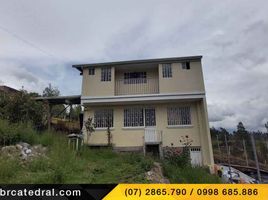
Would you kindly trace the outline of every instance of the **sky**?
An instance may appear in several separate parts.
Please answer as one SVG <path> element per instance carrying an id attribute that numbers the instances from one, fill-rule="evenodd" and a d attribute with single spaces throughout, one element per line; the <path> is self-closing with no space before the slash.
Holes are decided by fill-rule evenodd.
<path id="1" fill-rule="evenodd" d="M 219 127 L 224 127 L 231 130 L 236 128 L 237 122 L 242 121 L 248 130 L 265 130 L 264 125 L 268 120 L 268 2 L 264 0 L 227 0 L 223 1 L 205 0 L 117 0 L 110 1 L 98 0 L 81 0 L 77 1 L 65 0 L 7 0 L 0 0 L 0 85 L 6 85 L 18 89 L 24 88 L 29 91 L 42 93 L 43 89 L 50 83 L 54 86 L 58 87 L 62 95 L 81 94 L 81 78 L 78 71 L 72 68 L 72 64 L 153 58 L 203 55 L 202 63 L 206 90 L 210 126 Z"/>

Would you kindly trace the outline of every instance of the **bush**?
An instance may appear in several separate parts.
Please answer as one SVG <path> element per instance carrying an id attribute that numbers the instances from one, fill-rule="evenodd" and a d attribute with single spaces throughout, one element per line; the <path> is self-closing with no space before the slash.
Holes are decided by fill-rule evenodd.
<path id="1" fill-rule="evenodd" d="M 166 161 L 175 166 L 183 168 L 186 167 L 190 166 L 190 160 L 189 149 L 187 147 L 183 147 L 181 152 L 177 148 L 169 147 L 165 147 L 165 150 L 164 157 Z"/>

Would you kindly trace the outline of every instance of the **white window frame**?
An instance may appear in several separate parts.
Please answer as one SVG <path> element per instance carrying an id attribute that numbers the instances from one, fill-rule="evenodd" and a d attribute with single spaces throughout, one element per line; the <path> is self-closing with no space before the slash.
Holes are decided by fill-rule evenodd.
<path id="1" fill-rule="evenodd" d="M 172 64 L 170 63 L 164 63 L 166 64 L 162 64 L 162 77 L 165 78 L 172 78 Z"/>
<path id="2" fill-rule="evenodd" d="M 147 83 L 147 73 L 143 71 L 144 72 L 125 72 L 124 75 L 124 84 L 138 84 Z"/>
<path id="3" fill-rule="evenodd" d="M 167 121 L 168 127 L 183 127 L 192 126 L 192 120 L 191 111 L 191 107 L 189 106 L 169 106 L 171 107 L 167 107 Z"/>
<path id="4" fill-rule="evenodd" d="M 101 80 L 102 82 L 106 82 L 111 81 L 111 67 L 104 67 L 102 68 L 101 69 Z"/>
<path id="5" fill-rule="evenodd" d="M 95 128 L 98 129 L 108 128 L 107 120 L 108 120 L 110 116 L 110 118 L 111 122 L 110 120 L 110 128 L 113 128 L 114 126 L 114 118 L 113 109 L 108 108 L 104 108 L 102 109 L 98 109 L 94 111 L 94 120 Z"/>

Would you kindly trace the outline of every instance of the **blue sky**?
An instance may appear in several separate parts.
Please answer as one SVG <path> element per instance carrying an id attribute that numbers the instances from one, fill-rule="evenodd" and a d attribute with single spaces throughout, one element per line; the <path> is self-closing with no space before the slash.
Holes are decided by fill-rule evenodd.
<path id="1" fill-rule="evenodd" d="M 30 91 L 41 92 L 49 83 L 58 87 L 63 95 L 80 94 L 81 90 L 81 77 L 77 71 L 71 67 L 72 64 L 165 57 L 203 55 L 203 67 L 208 104 L 210 125 L 218 127 L 223 126 L 229 129 L 235 128 L 239 121 L 243 121 L 246 127 L 251 130 L 256 129 L 264 130 L 264 124 L 268 119 L 268 63 L 267 59 L 268 51 L 268 4 L 265 0 L 259 1 L 242 0 L 230 1 L 202 0 L 198 1 L 190 0 L 145 0 L 126 1 L 122 0 L 105 1 L 101 0 L 96 1 L 84 0 L 77 1 L 63 0 L 25 0 L 0 0 L 0 84 L 4 84 L 18 89 L 22 87 Z"/>

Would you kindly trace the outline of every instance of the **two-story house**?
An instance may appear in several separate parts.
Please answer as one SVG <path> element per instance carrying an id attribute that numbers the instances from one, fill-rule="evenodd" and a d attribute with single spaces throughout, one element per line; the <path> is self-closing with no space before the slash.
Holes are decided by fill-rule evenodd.
<path id="1" fill-rule="evenodd" d="M 84 121 L 90 117 L 94 118 L 95 130 L 85 141 L 88 145 L 97 146 L 107 145 L 107 126 L 110 126 L 111 134 L 111 139 L 114 149 L 120 151 L 158 151 L 161 156 L 163 148 L 168 147 L 180 148 L 184 145 L 180 142 L 181 136 L 188 136 L 192 141 L 190 152 L 192 164 L 199 165 L 211 165 L 214 163 L 212 150 L 211 139 L 209 128 L 204 84 L 201 61 L 202 56 L 193 56 L 189 57 L 180 57 L 140 60 L 85 64 L 73 65 L 83 75 L 82 88 L 81 103 L 84 107 Z"/>

